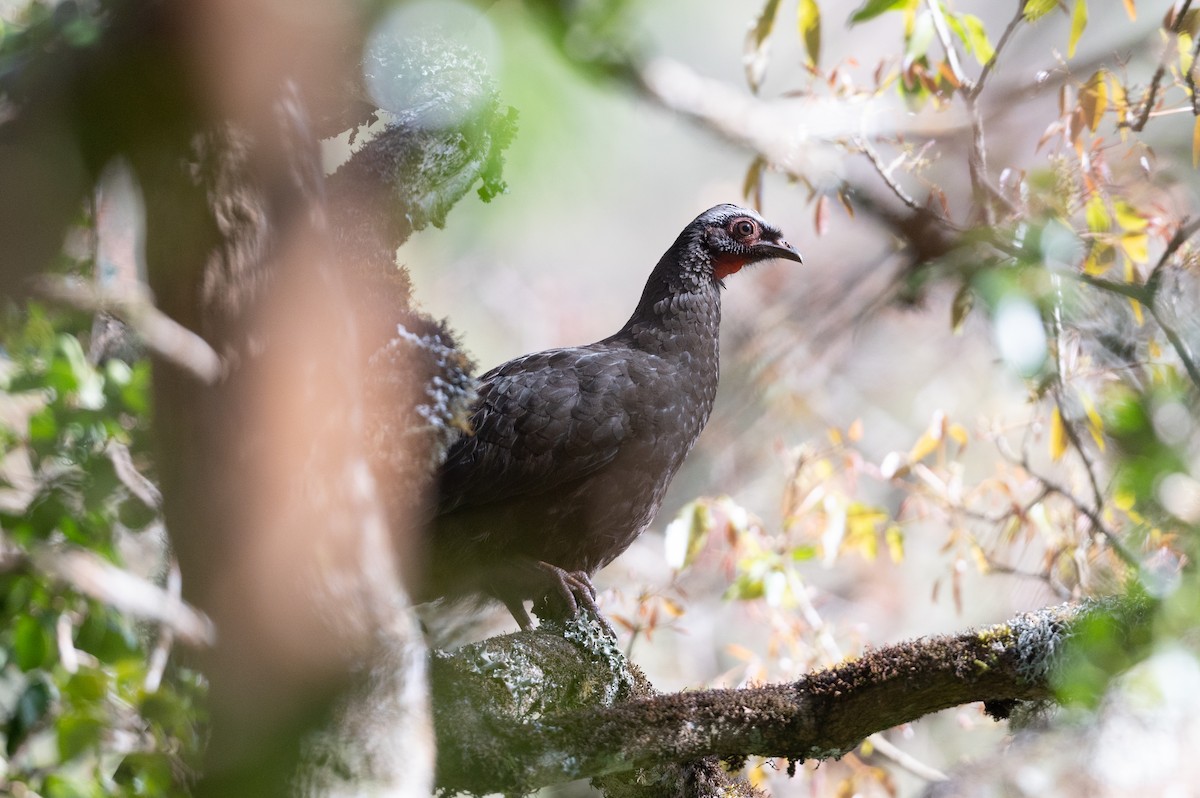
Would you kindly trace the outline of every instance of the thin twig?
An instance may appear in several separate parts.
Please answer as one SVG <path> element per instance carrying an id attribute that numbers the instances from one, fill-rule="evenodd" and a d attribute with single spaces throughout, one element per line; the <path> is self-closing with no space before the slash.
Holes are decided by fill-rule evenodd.
<path id="1" fill-rule="evenodd" d="M 152 693 L 156 692 L 161 683 L 162 677 L 165 671 L 174 638 L 174 629 L 169 625 L 164 624 L 160 629 L 158 638 L 150 657 L 144 682 L 144 688 L 147 693 Z M 171 601 L 176 604 L 182 604 L 181 591 L 182 578 L 178 564 L 173 558 L 168 573 L 166 589 Z"/>
<path id="2" fill-rule="evenodd" d="M 1067 417 L 1064 409 L 1062 392 L 1064 385 L 1061 374 L 1058 379 L 1058 385 L 1051 391 L 1057 409 L 1063 420 L 1062 426 L 1068 439 L 1084 466 L 1092 493 L 1094 505 L 1098 508 L 1103 507 L 1104 499 L 1095 470 L 1094 464 L 1084 448 L 1082 442 L 1074 425 L 1066 421 Z"/>
<path id="3" fill-rule="evenodd" d="M 1194 73 L 1193 69 L 1188 69 L 1184 76 L 1186 85 L 1188 89 L 1191 101 L 1191 107 L 1194 116 L 1200 117 L 1200 97 L 1197 96 L 1197 89 L 1194 77 Z M 1192 54 L 1192 63 L 1195 64 L 1198 57 L 1200 57 L 1200 37 L 1198 37 L 1193 47 Z"/>
<path id="4" fill-rule="evenodd" d="M 1194 386 L 1200 390 L 1200 367 L 1188 344 L 1176 330 L 1162 316 L 1156 305 L 1148 305 L 1147 307 L 1152 317 L 1161 329 L 1184 366 Z"/>
<path id="5" fill-rule="evenodd" d="M 950 31 L 942 10 L 940 0 L 926 0 L 926 6 L 933 21 L 936 34 L 946 55 L 946 62 L 955 78 L 968 95 L 972 92 L 973 84 L 966 75 L 952 41 Z"/>
<path id="6" fill-rule="evenodd" d="M 854 145 L 861 150 L 871 163 L 880 177 L 891 191 L 902 203 L 911 209 L 919 212 L 925 209 L 915 201 L 892 176 L 891 171 L 882 161 L 877 151 L 864 138 L 855 138 Z"/>
<path id="7" fill-rule="evenodd" d="M 1196 388 L 1200 390 L 1200 367 L 1188 344 L 1167 320 L 1163 318 L 1153 295 L 1157 293 L 1157 282 L 1152 288 L 1149 284 L 1141 285 L 1119 282 L 1089 275 L 1085 273 L 1071 275 L 1077 280 L 1098 289 L 1123 296 L 1136 301 L 1144 307 L 1162 330 L 1172 348 L 1182 363 L 1190 379 Z"/>
<path id="8" fill-rule="evenodd" d="M 1161 282 L 1161 275 L 1165 266 L 1182 246 L 1200 229 L 1200 218 L 1194 219 L 1184 217 L 1180 222 L 1179 226 L 1156 263 L 1147 279 L 1145 284 L 1153 299 L 1157 298 L 1158 287 Z"/>
<path id="9" fill-rule="evenodd" d="M 968 93 L 971 99 L 977 98 L 982 91 L 994 69 L 999 57 L 1009 43 L 1012 37 L 1024 19 L 1026 0 L 1020 0 L 1016 12 L 1004 30 L 994 49 L 993 54 L 984 65 L 978 78 Z"/>
<path id="10" fill-rule="evenodd" d="M 1019 455 L 1012 451 L 1003 437 L 994 438 L 997 449 L 1005 459 L 1019 466 L 1042 486 L 1044 495 L 1056 494 L 1068 501 L 1075 509 L 1089 520 L 1095 532 L 1105 538 L 1121 560 L 1140 575 L 1142 570 L 1140 561 L 1127 549 L 1114 532 L 1107 527 L 1100 515 L 1100 508 L 1093 508 L 1078 498 L 1073 492 L 1049 478 L 1037 472 L 1031 465 L 1027 446 L 1023 445 L 1023 452 Z"/>
<path id="11" fill-rule="evenodd" d="M 1169 44 L 1164 49 L 1140 107 L 1137 118 L 1129 125 L 1130 129 L 1136 132 L 1142 131 L 1146 124 L 1154 104 L 1162 81 L 1165 75 L 1168 61 L 1174 50 Z M 1185 0 L 1177 12 L 1173 22 L 1169 30 L 1172 35 L 1177 37 L 1183 27 L 1186 15 L 1191 5 L 1191 0 Z"/>

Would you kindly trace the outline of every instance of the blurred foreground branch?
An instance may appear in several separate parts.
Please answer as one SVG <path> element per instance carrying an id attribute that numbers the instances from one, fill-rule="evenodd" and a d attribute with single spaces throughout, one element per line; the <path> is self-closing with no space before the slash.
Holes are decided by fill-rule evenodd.
<path id="1" fill-rule="evenodd" d="M 214 384 L 221 375 L 222 365 L 218 355 L 203 338 L 180 324 L 158 309 L 144 292 L 106 289 L 80 282 L 47 275 L 36 277 L 33 283 L 35 293 L 47 299 L 85 312 L 110 314 L 129 325 L 151 352 L 188 373 L 206 385 Z"/>
<path id="2" fill-rule="evenodd" d="M 553 665 L 544 661 L 545 680 L 530 680 L 513 653 L 545 647 L 557 634 L 540 629 L 485 641 L 434 661 L 433 677 L 439 757 L 438 778 L 441 787 L 470 793 L 518 792 L 575 779 L 605 776 L 715 757 L 739 764 L 751 755 L 786 758 L 792 763 L 843 756 L 872 734 L 950 707 L 983 700 L 995 716 L 1006 717 L 1014 702 L 1050 700 L 1054 697 L 1053 676 L 1063 657 L 1064 646 L 1081 626 L 1101 617 L 1111 619 L 1116 637 L 1128 637 L 1147 612 L 1143 603 L 1135 600 L 1062 605 L 1018 616 L 1003 624 L 948 636 L 905 642 L 870 651 L 857 659 L 809 675 L 796 682 L 736 690 L 720 689 L 622 699 L 617 672 L 586 646 L 556 646 Z M 573 680 L 561 678 L 562 668 L 572 658 Z"/>
<path id="3" fill-rule="evenodd" d="M 55 547 L 46 545 L 27 552 L 9 551 L 0 556 L 0 573 L 21 569 L 31 569 L 84 595 L 134 617 L 159 624 L 186 643 L 193 646 L 207 646 L 215 642 L 215 631 L 212 622 L 202 613 L 182 601 L 179 595 L 118 567 L 92 552 L 83 549 Z"/>

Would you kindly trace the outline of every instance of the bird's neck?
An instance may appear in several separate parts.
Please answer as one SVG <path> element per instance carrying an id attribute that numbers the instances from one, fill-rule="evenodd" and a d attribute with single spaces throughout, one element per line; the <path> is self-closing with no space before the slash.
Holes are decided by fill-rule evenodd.
<path id="1" fill-rule="evenodd" d="M 715 356 L 721 311 L 719 285 L 696 264 L 688 262 L 688 254 L 668 250 L 650 275 L 637 306 L 618 336 L 647 351 L 668 352 L 697 347 L 712 348 Z"/>

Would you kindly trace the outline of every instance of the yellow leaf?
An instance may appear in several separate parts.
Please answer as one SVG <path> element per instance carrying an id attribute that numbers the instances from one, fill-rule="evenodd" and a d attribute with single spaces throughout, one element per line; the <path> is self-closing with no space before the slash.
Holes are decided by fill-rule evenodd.
<path id="1" fill-rule="evenodd" d="M 912 463 L 916 463 L 935 451 L 939 445 L 939 441 L 932 436 L 929 432 L 925 432 L 914 445 L 909 454 L 908 460 Z"/>
<path id="2" fill-rule="evenodd" d="M 767 778 L 764 760 L 746 771 L 747 778 L 753 788 L 757 789 L 761 789 Z"/>
<path id="3" fill-rule="evenodd" d="M 1192 151 L 1192 161 L 1193 169 L 1200 165 L 1200 115 L 1195 120 L 1193 128 Z"/>
<path id="4" fill-rule="evenodd" d="M 1114 210 L 1117 222 L 1122 229 L 1128 232 L 1139 232 L 1143 230 L 1147 227 L 1148 223 L 1147 219 L 1143 216 L 1132 206 L 1128 203 L 1122 200 L 1116 200 L 1114 203 Z"/>
<path id="5" fill-rule="evenodd" d="M 1052 410 L 1049 440 L 1050 455 L 1054 461 L 1058 461 L 1067 450 L 1068 438 L 1063 420 L 1059 409 L 1056 405 Z"/>
<path id="6" fill-rule="evenodd" d="M 1028 0 L 1025 6 L 1024 15 L 1027 21 L 1033 22 L 1045 15 L 1057 7 L 1057 0 Z"/>
<path id="7" fill-rule="evenodd" d="M 1135 5 L 1135 0 L 1123 0 L 1126 11 L 1131 21 L 1136 21 L 1137 15 Z"/>
<path id="8" fill-rule="evenodd" d="M 888 526 L 885 532 L 885 539 L 892 562 L 898 564 L 904 561 L 904 546 L 903 533 L 899 526 L 893 524 Z"/>
<path id="9" fill-rule="evenodd" d="M 1089 79 L 1081 91 L 1079 101 L 1084 117 L 1084 121 L 1092 132 L 1096 131 L 1107 109 L 1108 101 L 1107 83 L 1104 70 L 1097 70 Z"/>
<path id="10" fill-rule="evenodd" d="M 1124 87 L 1117 78 L 1113 75 L 1111 89 L 1111 102 L 1116 111 L 1117 119 L 1117 126 L 1121 136 L 1121 140 L 1124 142 L 1128 134 L 1126 124 L 1128 113 L 1128 106 L 1127 93 Z"/>
<path id="11" fill-rule="evenodd" d="M 827 429 L 827 436 L 832 444 L 835 446 L 841 446 L 844 442 L 842 432 L 836 428 L 832 427 Z"/>
<path id="12" fill-rule="evenodd" d="M 1076 0 L 1073 10 L 1072 15 L 1070 35 L 1068 45 L 1068 58 L 1073 58 L 1075 54 L 1077 44 L 1087 24 L 1088 20 L 1087 0 Z"/>
<path id="13" fill-rule="evenodd" d="M 1158 342 L 1152 339 L 1147 343 L 1147 351 L 1150 358 L 1155 360 L 1161 358 L 1162 354 L 1162 349 Z"/>
<path id="14" fill-rule="evenodd" d="M 1192 67 L 1194 58 L 1193 53 L 1193 39 L 1190 33 L 1182 30 L 1177 37 L 1177 44 L 1179 61 L 1180 75 L 1186 75 L 1190 72 Z"/>
<path id="15" fill-rule="evenodd" d="M 1097 242 L 1088 254 L 1083 265 L 1085 273 L 1092 276 L 1100 276 L 1109 270 L 1115 261 L 1115 250 L 1107 244 Z"/>
<path id="16" fill-rule="evenodd" d="M 1116 507 L 1124 512 L 1128 512 L 1134 506 L 1136 497 L 1133 491 L 1126 489 L 1117 489 L 1112 496 L 1113 503 Z"/>
<path id="17" fill-rule="evenodd" d="M 1092 400 L 1089 396 L 1083 395 L 1081 398 L 1088 421 L 1088 429 L 1100 451 L 1105 451 L 1106 447 L 1103 435 L 1103 421 Z"/>
<path id="18" fill-rule="evenodd" d="M 820 21 L 820 11 L 816 0 L 800 0 L 798 11 L 798 25 L 806 50 L 806 59 L 809 66 L 815 68 L 819 61 L 821 41 Z"/>
<path id="19" fill-rule="evenodd" d="M 976 543 L 972 541 L 970 546 L 972 558 L 977 570 L 980 574 L 988 574 L 991 570 L 991 565 L 983 549 Z"/>
<path id="20" fill-rule="evenodd" d="M 1144 316 L 1142 304 L 1131 297 L 1128 300 L 1131 306 L 1135 321 L 1138 327 L 1144 326 Z M 1124 278 L 1126 282 L 1131 284 L 1135 282 L 1136 275 L 1133 262 L 1129 260 L 1125 261 Z"/>
<path id="21" fill-rule="evenodd" d="M 964 283 L 958 290 L 953 298 L 951 310 L 951 331 L 956 335 L 960 333 L 964 323 L 974 304 L 974 294 L 969 283 Z"/>
<path id="22" fill-rule="evenodd" d="M 679 618 L 684 614 L 685 608 L 680 603 L 668 598 L 664 598 L 661 605 L 664 611 L 673 618 Z"/>
<path id="23" fill-rule="evenodd" d="M 1102 197 L 1097 192 L 1089 200 L 1085 207 L 1085 216 L 1089 232 L 1106 232 L 1111 228 L 1112 220 L 1107 207 Z"/>
<path id="24" fill-rule="evenodd" d="M 1120 237 L 1119 241 L 1120 247 L 1129 259 L 1135 263 L 1145 263 L 1149 257 L 1148 246 L 1149 248 L 1149 236 L 1141 232 L 1136 233 L 1128 233 Z"/>
<path id="25" fill-rule="evenodd" d="M 955 422 L 950 425 L 948 431 L 949 436 L 958 443 L 960 449 L 967 446 L 969 439 L 969 435 L 967 429 L 960 423 Z"/>
<path id="26" fill-rule="evenodd" d="M 1128 300 L 1132 309 L 1136 324 L 1140 329 L 1144 324 L 1144 312 L 1141 303 L 1134 299 L 1130 298 Z"/>

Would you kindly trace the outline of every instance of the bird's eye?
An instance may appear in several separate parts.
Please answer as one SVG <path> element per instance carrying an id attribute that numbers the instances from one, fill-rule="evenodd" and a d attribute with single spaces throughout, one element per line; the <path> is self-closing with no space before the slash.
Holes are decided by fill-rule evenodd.
<path id="1" fill-rule="evenodd" d="M 741 219 L 734 222 L 732 226 L 734 234 L 740 238 L 750 238 L 756 234 L 758 228 L 755 222 L 748 219 Z"/>

